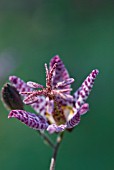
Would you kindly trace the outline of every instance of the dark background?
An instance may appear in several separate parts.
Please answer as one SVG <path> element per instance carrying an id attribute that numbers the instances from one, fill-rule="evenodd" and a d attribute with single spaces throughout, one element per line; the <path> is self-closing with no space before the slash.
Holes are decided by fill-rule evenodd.
<path id="1" fill-rule="evenodd" d="M 74 91 L 78 88 L 86 77 L 93 69 L 98 68 L 100 73 L 96 80 L 95 85 L 89 98 L 90 110 L 86 115 L 82 117 L 81 123 L 74 129 L 72 133 L 66 133 L 58 155 L 56 170 L 114 170 L 114 115 L 113 111 L 114 75 L 114 1 L 108 0 L 69 0 L 60 0 L 56 1 L 50 0 L 9 0 L 1 0 L 0 3 L 0 87 L 7 81 L 9 75 L 15 75 L 20 77 L 26 81 L 31 80 L 45 85 L 45 78 L 44 63 L 49 63 L 50 59 L 56 54 L 59 54 L 68 69 L 71 76 L 75 78 L 75 82 L 73 86 Z M 49 165 L 52 152 L 42 141 L 35 131 L 25 126 L 15 119 L 8 120 L 7 117 L 8 113 L 0 102 L 0 170 L 45 170 L 49 169 Z"/>

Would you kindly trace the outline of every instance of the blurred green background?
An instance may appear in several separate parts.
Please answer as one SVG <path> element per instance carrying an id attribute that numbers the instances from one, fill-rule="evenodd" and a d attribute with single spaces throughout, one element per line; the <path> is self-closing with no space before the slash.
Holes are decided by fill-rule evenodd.
<path id="1" fill-rule="evenodd" d="M 114 115 L 113 110 L 114 78 L 114 5 L 114 1 L 108 0 L 60 0 L 56 1 L 50 0 L 49 1 L 43 0 L 0 0 L 0 68 L 1 72 L 0 79 L 0 87 L 8 80 L 8 75 L 15 75 L 20 77 L 26 81 L 30 80 L 45 84 L 45 79 L 44 62 L 49 63 L 50 59 L 56 54 L 59 54 L 69 71 L 71 77 L 75 78 L 75 82 L 72 89 L 76 90 L 80 85 L 86 76 L 90 73 L 92 69 L 98 68 L 100 73 L 96 80 L 95 85 L 88 100 L 90 107 L 90 111 L 83 117 L 81 122 L 72 133 L 67 133 L 60 148 L 57 160 L 56 170 L 114 170 Z M 0 170 L 45 170 L 49 169 L 49 165 L 52 152 L 50 148 L 44 145 L 42 141 L 35 131 L 25 126 L 15 119 L 8 120 L 7 117 L 8 113 L 0 102 Z"/>

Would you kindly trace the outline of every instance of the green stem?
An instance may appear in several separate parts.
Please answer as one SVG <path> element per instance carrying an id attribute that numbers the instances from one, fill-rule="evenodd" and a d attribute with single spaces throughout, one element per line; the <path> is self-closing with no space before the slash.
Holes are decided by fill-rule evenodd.
<path id="1" fill-rule="evenodd" d="M 53 151 L 53 154 L 50 165 L 50 170 L 54 170 L 55 168 L 56 159 L 58 151 L 60 144 L 61 143 L 63 138 L 64 132 L 63 132 L 59 134 L 56 140 L 56 144 Z"/>
<path id="2" fill-rule="evenodd" d="M 55 148 L 55 146 L 52 141 L 44 132 L 38 131 L 36 132 L 39 133 L 39 134 L 50 147 Z"/>

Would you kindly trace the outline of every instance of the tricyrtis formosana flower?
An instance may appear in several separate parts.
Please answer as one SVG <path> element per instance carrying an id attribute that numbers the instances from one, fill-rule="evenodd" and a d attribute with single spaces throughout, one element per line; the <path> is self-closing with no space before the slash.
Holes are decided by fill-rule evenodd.
<path id="1" fill-rule="evenodd" d="M 45 64 L 46 76 L 46 87 L 40 84 L 30 81 L 26 83 L 22 80 L 19 78 L 15 76 L 10 76 L 9 79 L 12 84 L 23 97 L 24 99 L 24 103 L 32 106 L 32 107 L 37 113 L 37 114 L 26 112 L 28 111 L 20 110 L 13 110 L 9 112 L 8 118 L 12 118 L 13 117 L 18 119 L 25 124 L 30 127 L 37 130 L 46 130 L 50 132 L 48 133 L 60 132 L 65 130 L 66 129 L 71 129 L 75 127 L 75 126 L 79 124 L 81 115 L 85 114 L 89 109 L 89 105 L 86 101 L 90 92 L 92 88 L 97 75 L 98 75 L 99 71 L 96 69 L 92 71 L 79 88 L 73 95 L 70 94 L 71 90 L 71 85 L 74 81 L 74 79 L 69 77 L 68 71 L 66 69 L 63 63 L 57 54 L 56 56 L 51 59 L 49 68 L 48 70 L 47 64 Z"/>

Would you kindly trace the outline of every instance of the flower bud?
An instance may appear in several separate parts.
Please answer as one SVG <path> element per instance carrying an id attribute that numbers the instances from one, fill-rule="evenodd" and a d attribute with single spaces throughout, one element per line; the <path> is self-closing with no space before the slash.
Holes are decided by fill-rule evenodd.
<path id="1" fill-rule="evenodd" d="M 23 107 L 23 103 L 21 97 L 19 93 L 15 87 L 8 83 L 6 83 L 3 87 L 2 89 L 1 96 L 3 102 L 8 110 L 20 109 L 23 110 L 24 108 Z"/>

